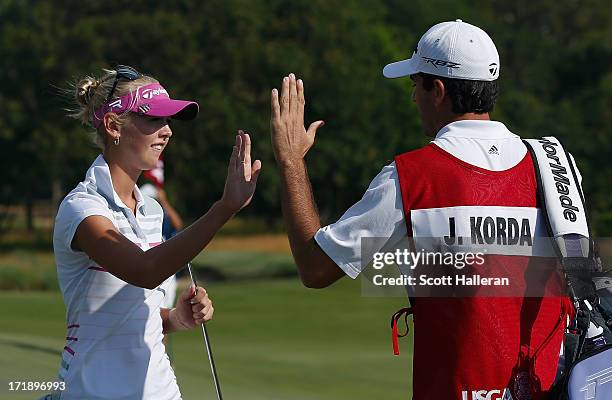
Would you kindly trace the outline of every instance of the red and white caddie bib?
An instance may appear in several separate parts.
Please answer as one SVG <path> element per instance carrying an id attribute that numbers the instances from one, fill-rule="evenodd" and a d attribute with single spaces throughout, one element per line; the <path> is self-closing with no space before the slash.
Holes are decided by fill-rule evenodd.
<path id="1" fill-rule="evenodd" d="M 413 391 L 415 400 L 429 399 L 492 400 L 512 398 L 516 400 L 544 398 L 555 377 L 562 339 L 567 300 L 565 296 L 527 297 L 512 296 L 494 297 L 489 293 L 486 297 L 478 296 L 445 298 L 441 297 L 417 297 L 414 307 L 414 334 Z M 496 248 L 485 256 L 485 263 L 481 268 L 483 274 L 509 271 L 515 285 L 528 285 L 527 276 L 534 272 L 529 268 L 534 256 L 528 242 L 542 233 L 543 220 L 536 206 L 536 183 L 532 161 L 528 154 L 514 167 L 501 171 L 492 171 L 464 162 L 432 143 L 422 148 L 395 157 L 408 237 L 441 237 L 449 234 L 449 220 L 457 236 L 467 237 L 476 243 L 491 244 Z M 542 293 L 557 293 L 563 284 L 559 274 L 551 273 L 546 279 Z M 548 264 L 554 270 L 555 258 L 539 259 L 539 265 Z M 510 237 L 512 246 L 507 246 Z"/>

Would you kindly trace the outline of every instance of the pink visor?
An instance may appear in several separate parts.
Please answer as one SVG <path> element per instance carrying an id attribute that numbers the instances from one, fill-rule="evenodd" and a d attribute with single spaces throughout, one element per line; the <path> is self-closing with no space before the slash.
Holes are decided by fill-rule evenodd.
<path id="1" fill-rule="evenodd" d="M 158 82 L 140 87 L 126 95 L 113 99 L 94 112 L 92 123 L 96 129 L 102 124 L 104 115 L 109 112 L 120 114 L 127 112 L 132 112 L 142 115 L 152 117 L 168 117 L 181 120 L 189 120 L 194 119 L 197 115 L 199 110 L 199 106 L 195 101 L 175 100 L 170 98 L 168 93 Z"/>

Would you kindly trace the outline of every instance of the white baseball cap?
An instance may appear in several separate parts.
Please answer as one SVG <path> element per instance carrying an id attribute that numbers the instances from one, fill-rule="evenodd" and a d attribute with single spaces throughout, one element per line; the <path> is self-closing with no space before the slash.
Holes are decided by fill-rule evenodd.
<path id="1" fill-rule="evenodd" d="M 388 78 L 394 78 L 412 75 L 420 72 L 449 78 L 482 81 L 494 81 L 499 77 L 500 65 L 498 52 L 493 42 L 486 32 L 475 26 L 458 19 L 456 21 L 439 23 L 430 28 L 421 38 L 411 58 L 386 65 L 383 70 L 383 75 Z"/>

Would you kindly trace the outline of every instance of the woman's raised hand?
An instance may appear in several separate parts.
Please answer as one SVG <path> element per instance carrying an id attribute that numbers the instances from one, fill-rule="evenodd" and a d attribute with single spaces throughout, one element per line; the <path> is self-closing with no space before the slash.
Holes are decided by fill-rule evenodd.
<path id="1" fill-rule="evenodd" d="M 256 187 L 257 179 L 261 171 L 261 160 L 255 160 L 251 165 L 251 140 L 249 134 L 239 129 L 230 159 L 228 167 L 228 172 L 221 202 L 225 208 L 234 214 L 250 203 Z"/>

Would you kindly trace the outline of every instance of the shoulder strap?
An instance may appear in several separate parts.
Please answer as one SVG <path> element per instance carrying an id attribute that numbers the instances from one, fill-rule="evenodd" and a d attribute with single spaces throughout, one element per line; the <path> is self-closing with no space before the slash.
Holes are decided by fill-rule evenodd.
<path id="1" fill-rule="evenodd" d="M 528 139 L 524 141 L 532 157 L 537 181 L 538 200 L 544 216 L 546 227 L 568 278 L 569 289 L 574 301 L 594 298 L 594 289 L 591 279 L 591 274 L 596 268 L 594 253 L 594 247 L 582 190 L 578 181 L 576 172 L 568 154 L 564 149 L 559 140 L 553 137 L 544 137 L 540 139 Z"/>
<path id="2" fill-rule="evenodd" d="M 524 141 L 531 154 L 534 163 L 538 187 L 538 198 L 545 216 L 548 233 L 555 242 L 560 258 L 577 257 L 589 258 L 593 256 L 593 248 L 588 217 L 581 188 L 577 178 L 577 174 L 568 154 L 564 149 L 558 139 L 551 137 L 545 137 L 541 139 L 528 139 Z"/>
<path id="3" fill-rule="evenodd" d="M 537 183 L 537 192 L 538 202 L 543 214 L 547 230 L 565 272 L 568 288 L 576 309 L 576 316 L 570 327 L 571 333 L 566 338 L 567 359 L 569 365 L 581 354 L 590 323 L 592 306 L 597 300 L 591 274 L 596 268 L 593 242 L 583 194 L 576 172 L 568 154 L 564 149 L 559 140 L 553 137 L 545 137 L 541 139 L 531 139 L 523 140 L 532 156 Z"/>
<path id="4" fill-rule="evenodd" d="M 570 294 L 575 302 L 582 300 L 595 300 L 595 291 L 591 276 L 596 267 L 593 249 L 593 242 L 590 232 L 589 222 L 582 192 L 575 169 L 571 162 L 568 154 L 564 149 L 559 140 L 553 137 L 544 137 L 540 139 L 528 139 L 524 141 L 533 159 L 537 182 L 538 200 L 544 216 L 546 227 L 566 273 Z"/>

